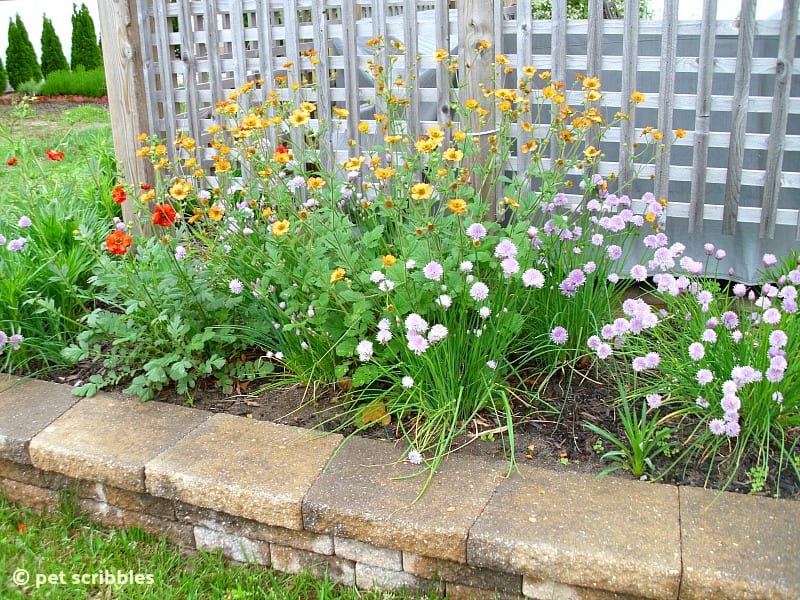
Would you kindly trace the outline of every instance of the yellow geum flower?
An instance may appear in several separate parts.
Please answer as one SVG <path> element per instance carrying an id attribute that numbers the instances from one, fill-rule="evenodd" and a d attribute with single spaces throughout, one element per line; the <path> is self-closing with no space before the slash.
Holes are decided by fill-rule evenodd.
<path id="1" fill-rule="evenodd" d="M 310 118 L 310 112 L 301 109 L 297 109 L 291 113 L 287 119 L 293 127 L 297 127 L 305 124 L 309 122 Z"/>
<path id="2" fill-rule="evenodd" d="M 181 201 L 185 199 L 192 190 L 192 184 L 182 179 L 178 179 L 168 190 L 170 196 L 176 200 Z"/>
<path id="3" fill-rule="evenodd" d="M 473 110 L 479 106 L 479 104 L 477 100 L 472 98 L 466 100 L 464 105 L 466 109 Z"/>
<path id="4" fill-rule="evenodd" d="M 280 237 L 287 233 L 290 227 L 290 222 L 285 219 L 284 220 L 276 221 L 271 225 L 271 230 L 272 234 L 276 237 Z"/>
<path id="5" fill-rule="evenodd" d="M 357 156 L 359 157 L 354 157 L 347 160 L 343 163 L 343 169 L 347 171 L 351 171 L 358 170 L 362 166 L 366 159 L 364 156 Z"/>
<path id="6" fill-rule="evenodd" d="M 321 189 L 326 184 L 323 178 L 316 176 L 311 176 L 307 181 L 307 187 L 310 189 Z"/>
<path id="7" fill-rule="evenodd" d="M 601 86 L 600 81 L 598 77 L 590 77 L 588 78 L 584 78 L 582 82 L 584 89 L 595 90 L 599 90 Z"/>
<path id="8" fill-rule="evenodd" d="M 458 162 L 462 160 L 463 156 L 463 152 L 455 148 L 448 148 L 442 155 L 443 159 L 454 162 Z"/>
<path id="9" fill-rule="evenodd" d="M 305 101 L 300 104 L 300 108 L 305 111 L 309 113 L 313 112 L 316 108 L 316 104 L 309 102 Z"/>
<path id="10" fill-rule="evenodd" d="M 332 272 L 330 276 L 330 283 L 334 283 L 344 278 L 346 273 L 345 269 L 340 267 L 335 269 Z"/>
<path id="11" fill-rule="evenodd" d="M 360 122 L 358 125 L 358 131 L 364 134 L 368 133 L 369 129 L 369 123 L 367 122 Z"/>
<path id="12" fill-rule="evenodd" d="M 434 52 L 433 57 L 434 61 L 440 62 L 446 59 L 450 56 L 449 51 L 445 49 L 438 49 Z"/>
<path id="13" fill-rule="evenodd" d="M 631 93 L 630 99 L 635 103 L 640 103 L 644 102 L 646 99 L 646 95 L 638 91 L 635 91 Z"/>
<path id="14" fill-rule="evenodd" d="M 463 214 L 466 210 L 467 204 L 463 199 L 459 198 L 454 198 L 447 202 L 448 209 L 454 214 Z"/>
<path id="15" fill-rule="evenodd" d="M 418 152 L 426 154 L 433 152 L 438 146 L 437 142 L 429 138 L 421 138 L 415 143 L 415 147 Z"/>
<path id="16" fill-rule="evenodd" d="M 390 254 L 382 256 L 382 261 L 385 266 L 389 267 L 395 264 L 396 260 L 397 260 L 395 256 L 394 256 Z"/>
<path id="17" fill-rule="evenodd" d="M 584 94 L 584 96 L 587 100 L 591 102 L 595 102 L 601 99 L 602 98 L 602 94 L 596 90 L 591 90 Z"/>
<path id="18" fill-rule="evenodd" d="M 336 116 L 340 118 L 345 118 L 350 115 L 349 110 L 339 107 L 335 107 L 334 106 L 333 111 Z"/>
<path id="19" fill-rule="evenodd" d="M 211 219 L 218 222 L 223 218 L 224 214 L 224 209 L 215 204 L 210 207 L 208 211 L 207 216 Z"/>
<path id="20" fill-rule="evenodd" d="M 393 167 L 389 166 L 390 167 L 380 167 L 375 169 L 375 175 L 377 179 L 381 180 L 385 180 L 390 178 L 394 175 L 395 171 Z"/>
<path id="21" fill-rule="evenodd" d="M 433 187 L 429 184 L 422 182 L 414 184 L 411 188 L 411 198 L 414 200 L 422 200 L 427 199 L 431 197 L 433 192 Z"/>
<path id="22" fill-rule="evenodd" d="M 590 160 L 596 157 L 600 154 L 600 150 L 591 145 L 590 144 L 583 152 L 586 158 Z"/>

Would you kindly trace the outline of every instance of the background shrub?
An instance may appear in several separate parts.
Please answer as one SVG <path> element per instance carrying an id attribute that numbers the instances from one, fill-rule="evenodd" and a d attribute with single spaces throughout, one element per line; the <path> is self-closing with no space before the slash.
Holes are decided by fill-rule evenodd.
<path id="1" fill-rule="evenodd" d="M 52 72 L 47 77 L 44 84 L 40 86 L 39 93 L 46 96 L 61 95 L 78 95 L 94 97 L 101 97 L 106 95 L 105 73 L 102 67 L 86 71 L 82 67 L 75 71 L 61 70 Z"/>
<path id="2" fill-rule="evenodd" d="M 0 58 L 0 94 L 5 92 L 8 84 L 8 79 L 7 75 L 6 70 L 3 63 L 2 58 Z"/>
<path id="3" fill-rule="evenodd" d="M 71 67 L 74 72 L 80 65 L 88 71 L 103 67 L 102 51 L 98 43 L 93 21 L 86 5 L 82 4 L 79 10 L 75 5 L 72 17 L 72 32 Z"/>
<path id="4" fill-rule="evenodd" d="M 9 21 L 8 38 L 8 46 L 6 52 L 6 68 L 9 82 L 16 91 L 19 85 L 31 80 L 39 81 L 42 75 L 38 60 L 23 23 L 18 14 L 15 20 Z"/>
<path id="5" fill-rule="evenodd" d="M 41 62 L 41 67 L 42 73 L 45 78 L 52 72 L 59 70 L 65 71 L 69 70 L 69 65 L 63 51 L 61 42 L 56 33 L 51 20 L 43 15 L 43 25 L 41 39 L 41 49 L 42 53 Z"/>

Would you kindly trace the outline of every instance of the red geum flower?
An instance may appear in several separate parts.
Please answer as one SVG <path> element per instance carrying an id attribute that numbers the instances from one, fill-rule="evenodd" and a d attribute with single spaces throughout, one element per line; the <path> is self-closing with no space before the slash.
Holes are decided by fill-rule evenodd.
<path id="1" fill-rule="evenodd" d="M 127 195 L 125 189 L 120 185 L 116 185 L 112 190 L 112 198 L 115 203 L 120 204 L 124 203 L 127 199 Z"/>
<path id="2" fill-rule="evenodd" d="M 63 159 L 65 155 L 64 154 L 63 152 L 59 151 L 54 151 L 50 149 L 49 148 L 46 152 L 48 159 L 55 161 L 59 161 Z"/>
<path id="3" fill-rule="evenodd" d="M 7 164 L 9 166 L 14 166 L 17 164 L 18 160 L 18 158 L 14 156 L 8 159 Z"/>
<path id="4" fill-rule="evenodd" d="M 118 230 L 116 230 L 106 237 L 106 245 L 109 252 L 113 254 L 122 255 L 126 253 L 132 242 L 132 237 Z"/>
<path id="5" fill-rule="evenodd" d="M 22 523 L 19 523 L 17 526 L 18 531 L 21 535 L 22 534 L 26 533 L 27 529 L 26 525 Z"/>
<path id="6" fill-rule="evenodd" d="M 176 219 L 176 210 L 169 204 L 166 203 L 162 204 L 156 205 L 152 216 L 152 222 L 157 225 L 164 227 L 174 224 Z"/>
<path id="7" fill-rule="evenodd" d="M 146 191 L 150 190 L 152 186 L 149 184 L 145 183 L 141 183 L 140 186 L 141 190 Z"/>

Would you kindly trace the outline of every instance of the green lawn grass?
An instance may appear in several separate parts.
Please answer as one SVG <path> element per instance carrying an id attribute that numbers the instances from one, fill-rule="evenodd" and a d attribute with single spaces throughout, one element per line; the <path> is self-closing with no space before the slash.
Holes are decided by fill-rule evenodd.
<path id="1" fill-rule="evenodd" d="M 33 598 L 82 599 L 88 598 L 151 599 L 299 599 L 378 599 L 409 598 L 407 594 L 357 590 L 315 578 L 309 574 L 287 575 L 265 567 L 230 562 L 217 553 L 201 552 L 191 553 L 171 545 L 162 537 L 155 537 L 135 528 L 127 530 L 108 530 L 95 525 L 85 516 L 77 514 L 74 505 L 65 495 L 60 505 L 48 514 L 40 514 L 9 502 L 0 493 L 0 597 L 4 599 Z M 139 575 L 144 583 L 102 585 L 97 583 L 81 583 L 80 579 L 107 573 Z M 24 586 L 14 582 L 27 576 L 31 579 Z"/>

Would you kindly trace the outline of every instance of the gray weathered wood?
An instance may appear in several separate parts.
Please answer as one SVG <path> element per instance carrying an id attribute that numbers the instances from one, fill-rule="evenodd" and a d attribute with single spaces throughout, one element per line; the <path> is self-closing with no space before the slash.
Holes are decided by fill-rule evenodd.
<path id="1" fill-rule="evenodd" d="M 788 103 L 791 86 L 791 77 L 798 26 L 798 5 L 800 0 L 784 0 L 781 31 L 776 67 L 776 73 L 773 97 L 773 106 L 770 131 L 770 142 L 767 154 L 766 175 L 762 194 L 760 233 L 759 238 L 774 238 L 781 182 L 784 146 L 788 116 Z"/>
<path id="2" fill-rule="evenodd" d="M 656 166 L 654 192 L 656 198 L 668 199 L 670 172 L 670 144 L 672 139 L 673 101 L 675 86 L 675 65 L 677 53 L 677 32 L 678 0 L 665 0 L 663 30 L 661 44 L 661 69 L 659 82 L 658 109 L 658 130 L 663 133 L 663 137 L 656 150 Z M 665 219 L 663 216 L 658 223 L 659 227 L 666 227 Z"/>
<path id="3" fill-rule="evenodd" d="M 601 70 L 602 60 L 602 43 L 604 16 L 603 7 L 603 0 L 589 0 L 589 13 L 587 39 L 587 61 L 586 76 L 599 78 L 602 84 Z M 586 146 L 600 147 L 600 129 L 598 125 L 591 127 L 586 137 Z M 600 102 L 590 102 L 586 105 L 590 108 L 600 109 Z"/>
<path id="4" fill-rule="evenodd" d="M 740 20 L 740 31 L 738 40 L 737 61 L 733 97 L 730 150 L 728 156 L 728 171 L 725 190 L 722 233 L 728 235 L 733 235 L 736 229 L 741 191 L 741 172 L 743 163 L 746 126 L 748 107 L 750 79 L 752 68 L 753 43 L 755 28 L 755 14 L 756 0 L 742 0 Z"/>
<path id="5" fill-rule="evenodd" d="M 356 15 L 352 3 L 345 0 L 342 5 L 343 45 L 345 58 L 344 69 L 344 81 L 346 93 L 346 105 L 349 112 L 347 119 L 347 131 L 348 139 L 359 140 L 359 134 L 358 130 L 360 101 L 359 94 L 356 24 Z M 349 156 L 354 156 L 358 153 L 360 145 L 349 146 Z"/>
<path id="6" fill-rule="evenodd" d="M 159 60 L 158 76 L 160 85 L 158 90 L 162 105 L 163 117 L 166 123 L 171 124 L 176 123 L 176 117 L 174 91 L 176 84 L 174 72 L 170 69 L 171 61 L 174 57 L 169 46 L 169 35 L 167 14 L 165 0 L 153 0 L 155 26 L 157 39 L 157 49 Z M 165 134 L 168 152 L 174 158 L 175 127 L 167 126 Z"/>
<path id="7" fill-rule="evenodd" d="M 450 140 L 450 128 L 445 128 L 446 123 L 452 118 L 451 103 L 453 99 L 451 95 L 451 74 L 447 63 L 443 61 L 436 64 L 437 121 L 446 131 L 448 144 Z M 444 2 L 437 2 L 434 15 L 435 25 L 436 49 L 446 49 L 450 54 L 452 51 L 449 30 L 449 13 L 448 4 Z"/>
<path id="8" fill-rule="evenodd" d="M 631 96 L 636 89 L 637 81 L 639 28 L 640 21 L 638 0 L 625 0 L 625 10 L 624 21 L 626 34 L 623 38 L 623 48 L 620 111 L 628 114 L 629 118 L 623 120 L 620 125 L 620 158 L 618 170 L 618 191 L 625 191 L 633 179 L 633 149 L 635 134 L 636 110 L 631 100 Z"/>
<path id="9" fill-rule="evenodd" d="M 334 148 L 332 124 L 338 120 L 332 117 L 332 102 L 328 80 L 329 66 L 329 59 L 327 49 L 327 33 L 326 22 L 327 18 L 321 2 L 313 2 L 312 7 L 313 39 L 314 47 L 317 52 L 315 59 L 318 61 L 314 67 L 315 88 L 317 95 L 317 118 L 321 121 L 320 126 L 322 133 L 320 137 L 320 161 L 323 168 L 330 171 L 333 167 L 334 162 Z"/>
<path id="10" fill-rule="evenodd" d="M 717 6 L 717 0 L 706 0 L 704 4 L 703 17 L 703 25 L 700 42 L 699 72 L 697 87 L 697 101 L 695 113 L 695 127 L 693 143 L 693 172 L 690 196 L 690 215 L 688 229 L 690 233 L 703 231 L 703 210 L 705 202 L 706 182 L 706 170 L 708 162 L 708 150 L 711 115 L 711 107 L 713 72 L 715 29 Z"/>
<path id="11" fill-rule="evenodd" d="M 551 48 L 551 74 L 554 81 L 565 82 L 566 78 L 567 62 L 567 18 L 566 14 L 567 4 L 567 0 L 552 0 L 552 19 Z M 558 142 L 554 140 L 550 145 L 550 154 L 551 160 L 556 160 L 559 154 Z"/>
<path id="12" fill-rule="evenodd" d="M 406 69 L 405 73 L 406 85 L 405 92 L 408 96 L 407 119 L 408 132 L 412 139 L 418 136 L 420 129 L 420 96 L 418 88 L 419 82 L 418 42 L 417 35 L 418 24 L 417 19 L 417 0 L 404 0 L 404 23 L 405 27 L 404 44 L 406 48 Z"/>
<path id="13" fill-rule="evenodd" d="M 531 0 L 518 0 L 516 17 L 517 25 L 517 83 L 518 87 L 523 80 L 527 79 L 522 70 L 524 66 L 532 66 L 532 52 L 533 26 Z M 532 136 L 532 132 L 526 132 L 520 129 L 517 135 L 517 169 L 520 176 L 528 172 L 531 160 L 530 153 L 519 152 L 519 148 L 528 143 Z M 530 123 L 532 117 L 531 112 L 523 112 L 521 118 Z"/>
<path id="14" fill-rule="evenodd" d="M 148 130 L 144 74 L 140 53 L 136 51 L 140 43 L 139 23 L 137 17 L 137 0 L 112 0 L 99 4 L 99 18 L 101 31 L 105 32 L 104 43 L 104 64 L 116 160 L 123 168 L 126 181 L 133 184 L 144 183 L 154 184 L 153 172 L 135 155 L 136 147 L 133 142 L 140 133 Z M 128 201 L 122 207 L 124 221 L 134 224 L 137 233 L 149 233 L 149 229 L 142 231 L 140 223 L 134 217 L 133 203 Z"/>

